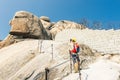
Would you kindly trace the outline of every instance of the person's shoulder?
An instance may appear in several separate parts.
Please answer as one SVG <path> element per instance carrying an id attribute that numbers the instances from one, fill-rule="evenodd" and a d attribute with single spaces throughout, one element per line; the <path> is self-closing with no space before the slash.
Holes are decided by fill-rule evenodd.
<path id="1" fill-rule="evenodd" d="M 77 45 L 80 45 L 78 44 L 80 43 L 76 42 Z"/>
<path id="2" fill-rule="evenodd" d="M 77 46 L 80 46 L 80 43 L 76 43 Z"/>
<path id="3" fill-rule="evenodd" d="M 79 46 L 79 43 L 76 42 L 76 45 Z"/>

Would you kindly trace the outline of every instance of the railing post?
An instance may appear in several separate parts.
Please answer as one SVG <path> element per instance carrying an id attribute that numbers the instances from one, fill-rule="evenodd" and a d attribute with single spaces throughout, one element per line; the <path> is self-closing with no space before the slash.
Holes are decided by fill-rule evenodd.
<path id="1" fill-rule="evenodd" d="M 48 80 L 48 76 L 49 70 L 48 68 L 45 68 L 45 80 Z"/>
<path id="2" fill-rule="evenodd" d="M 70 73 L 72 73 L 72 59 L 70 50 L 69 49 L 70 61 Z"/>
<path id="3" fill-rule="evenodd" d="M 52 57 L 52 61 L 53 59 L 53 44 L 51 44 L 52 52 L 51 51 Z"/>
<path id="4" fill-rule="evenodd" d="M 38 45 L 37 50 L 38 54 L 40 49 L 39 47 L 40 45 L 40 40 L 38 40 Z"/>
<path id="5" fill-rule="evenodd" d="M 40 52 L 39 53 L 43 52 L 42 51 L 42 46 L 43 40 L 41 40 Z"/>

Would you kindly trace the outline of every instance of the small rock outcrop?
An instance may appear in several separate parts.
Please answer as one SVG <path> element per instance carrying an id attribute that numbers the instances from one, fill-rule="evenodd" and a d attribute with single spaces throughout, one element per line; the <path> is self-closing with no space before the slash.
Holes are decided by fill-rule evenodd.
<path id="1" fill-rule="evenodd" d="M 5 40 L 1 41 L 0 44 L 0 48 L 13 44 L 15 41 L 14 37 L 12 36 L 14 35 L 8 35 Z"/>

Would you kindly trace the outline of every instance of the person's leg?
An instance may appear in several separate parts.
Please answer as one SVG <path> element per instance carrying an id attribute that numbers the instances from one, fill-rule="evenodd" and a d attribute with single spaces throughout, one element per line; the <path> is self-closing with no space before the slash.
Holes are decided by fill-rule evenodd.
<path id="1" fill-rule="evenodd" d="M 78 63 L 76 54 L 74 54 L 72 55 L 73 59 L 73 64 L 75 73 L 79 72 L 78 71 Z"/>
<path id="2" fill-rule="evenodd" d="M 73 64 L 77 63 L 76 62 L 76 55 L 72 54 Z"/>
<path id="3" fill-rule="evenodd" d="M 78 68 L 80 71 L 80 59 L 78 53 L 76 58 L 78 63 Z"/>
<path id="4" fill-rule="evenodd" d="M 78 57 L 77 56 L 77 61 L 80 62 L 80 58 Z"/>

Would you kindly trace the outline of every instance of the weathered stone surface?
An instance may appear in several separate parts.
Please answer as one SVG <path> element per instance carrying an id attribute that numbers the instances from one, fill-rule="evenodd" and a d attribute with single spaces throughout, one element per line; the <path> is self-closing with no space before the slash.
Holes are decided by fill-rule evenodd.
<path id="1" fill-rule="evenodd" d="M 1 77 L 0 75 L 0 80 L 9 80 L 8 78 L 15 74 L 16 72 L 17 71 L 33 58 L 35 57 L 35 54 L 30 51 L 31 50 L 35 49 L 34 50 L 38 47 L 36 45 L 39 43 L 35 42 L 37 43 L 31 42 L 29 43 L 28 42 L 30 41 L 24 41 L 27 42 L 23 44 L 22 43 L 22 42 L 17 44 L 17 43 L 7 47 L 0 49 L 0 55 L 1 55 L 0 57 L 1 61 L 0 59 L 0 64 L 2 64 L 0 67 L 0 73 Z M 27 43 L 28 43 L 27 45 L 26 43 Z M 34 47 L 33 45 L 34 43 Z M 19 53 L 20 51 L 20 55 Z M 17 46 L 14 46 L 15 45 Z M 9 50 L 10 49 L 12 50 Z"/>
<path id="2" fill-rule="evenodd" d="M 51 30 L 50 31 L 52 35 L 53 40 L 54 39 L 56 34 L 61 31 L 65 29 L 82 29 L 80 30 L 87 28 L 85 26 L 78 24 L 74 22 L 64 20 L 62 21 L 57 22 L 55 25 L 53 25 Z"/>

